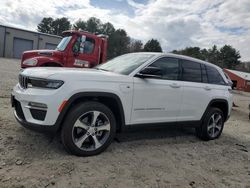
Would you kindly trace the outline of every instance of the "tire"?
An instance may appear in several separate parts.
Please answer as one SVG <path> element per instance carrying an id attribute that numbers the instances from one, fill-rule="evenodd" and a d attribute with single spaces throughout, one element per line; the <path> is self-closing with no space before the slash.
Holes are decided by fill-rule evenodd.
<path id="1" fill-rule="evenodd" d="M 116 133 L 116 123 L 115 118 L 112 112 L 108 107 L 101 103 L 97 102 L 85 102 L 76 106 L 72 109 L 70 111 L 67 115 L 63 124 L 61 132 L 61 136 L 62 142 L 66 150 L 70 153 L 79 156 L 90 156 L 99 154 L 105 150 L 111 143 Z"/>
<path id="2" fill-rule="evenodd" d="M 225 121 L 223 113 L 219 108 L 215 108 L 213 107 L 209 109 L 205 115 L 202 125 L 201 125 L 197 128 L 196 129 L 196 133 L 199 138 L 206 141 L 211 140 L 213 140 L 219 138 L 223 130 L 224 126 L 224 121 Z"/>

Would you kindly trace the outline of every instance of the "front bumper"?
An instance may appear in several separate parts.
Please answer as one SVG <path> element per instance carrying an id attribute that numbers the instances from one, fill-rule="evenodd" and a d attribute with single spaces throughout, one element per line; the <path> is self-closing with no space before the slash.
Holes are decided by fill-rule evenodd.
<path id="1" fill-rule="evenodd" d="M 23 89 L 17 84 L 14 88 L 12 92 L 11 101 L 12 107 L 14 107 L 14 113 L 15 117 L 20 124 L 27 128 L 41 132 L 56 132 L 59 127 L 59 117 L 60 113 L 59 113 L 58 109 L 61 104 L 60 104 L 63 100 L 61 92 L 58 90 L 33 89 Z M 47 108 L 46 109 L 42 109 L 30 107 L 29 103 L 35 103 L 46 104 Z"/>
<path id="2" fill-rule="evenodd" d="M 29 123 L 31 122 L 26 121 L 21 105 L 21 103 L 15 99 L 15 98 L 12 94 L 11 97 L 11 104 L 14 109 L 14 115 L 16 119 L 20 124 L 26 128 L 39 132 L 52 133 L 56 133 L 59 127 L 59 124 L 49 125 L 44 125 L 33 123 Z"/>
<path id="3" fill-rule="evenodd" d="M 14 110 L 14 115 L 16 119 L 20 124 L 26 128 L 27 128 L 34 131 L 48 133 L 56 133 L 59 128 L 59 126 L 53 125 L 47 125 L 47 126 L 31 123 L 28 122 L 23 119 L 20 118 L 17 114 L 16 110 Z"/>

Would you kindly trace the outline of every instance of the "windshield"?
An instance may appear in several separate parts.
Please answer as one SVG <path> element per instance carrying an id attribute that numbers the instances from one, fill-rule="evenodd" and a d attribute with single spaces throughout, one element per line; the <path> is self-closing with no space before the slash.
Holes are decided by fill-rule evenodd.
<path id="1" fill-rule="evenodd" d="M 154 56 L 151 54 L 132 53 L 130 54 L 128 54 L 117 57 L 111 60 L 104 64 L 98 66 L 95 68 L 107 71 L 109 71 L 121 74 L 127 75 L 129 74 L 137 68 L 148 60 Z"/>
<path id="2" fill-rule="evenodd" d="M 63 38 L 60 42 L 56 48 L 56 50 L 63 51 L 64 51 L 70 40 L 71 40 L 72 36 L 67 36 Z"/>

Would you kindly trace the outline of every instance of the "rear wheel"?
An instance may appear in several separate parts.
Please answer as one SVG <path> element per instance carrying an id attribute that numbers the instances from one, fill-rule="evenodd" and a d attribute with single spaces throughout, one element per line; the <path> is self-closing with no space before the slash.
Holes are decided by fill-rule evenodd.
<path id="1" fill-rule="evenodd" d="M 205 116 L 203 123 L 200 127 L 196 128 L 196 132 L 198 137 L 204 140 L 212 140 L 218 138 L 221 134 L 223 130 L 224 126 L 224 118 L 223 113 L 220 109 L 216 108 L 210 108 Z"/>
<path id="2" fill-rule="evenodd" d="M 116 130 L 116 124 L 114 116 L 111 110 L 106 106 L 100 103 L 96 102 L 86 102 L 77 106 L 69 112 L 64 122 L 61 134 L 62 141 L 66 149 L 71 153 L 75 155 L 82 156 L 87 156 L 96 155 L 100 153 L 106 149 L 110 144 L 115 136 Z"/>

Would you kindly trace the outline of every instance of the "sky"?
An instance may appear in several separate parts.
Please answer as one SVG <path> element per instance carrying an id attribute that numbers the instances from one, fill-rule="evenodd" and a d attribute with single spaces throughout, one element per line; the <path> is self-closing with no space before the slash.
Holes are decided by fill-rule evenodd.
<path id="1" fill-rule="evenodd" d="M 79 19 L 85 20 L 93 16 L 99 18 L 103 22 L 110 22 L 114 25 L 116 29 L 120 28 L 125 29 L 130 37 L 141 40 L 145 43 L 149 39 L 154 38 L 160 41 L 162 47 L 165 52 L 192 46 L 197 46 L 203 48 L 208 48 L 215 44 L 220 47 L 226 44 L 231 45 L 240 51 L 242 61 L 250 61 L 250 0 L 35 0 L 0 0 L 0 24 L 9 25 L 32 30 L 36 30 L 37 24 L 41 21 L 43 17 L 51 17 L 55 18 L 66 17 L 73 23 Z"/>

